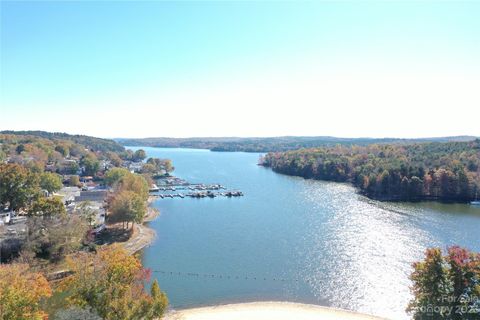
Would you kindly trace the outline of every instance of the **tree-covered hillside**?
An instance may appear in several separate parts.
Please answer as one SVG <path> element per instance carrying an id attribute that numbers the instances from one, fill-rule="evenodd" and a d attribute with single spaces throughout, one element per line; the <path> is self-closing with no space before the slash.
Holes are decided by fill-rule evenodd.
<path id="1" fill-rule="evenodd" d="M 465 136 L 413 139 L 383 138 L 342 138 L 326 136 L 285 136 L 281 137 L 254 137 L 242 138 L 238 137 L 190 138 L 161 138 L 127 139 L 115 139 L 124 146 L 139 146 L 162 147 L 209 149 L 213 151 L 232 151 L 255 152 L 272 152 L 294 150 L 302 148 L 327 147 L 331 147 L 337 145 L 361 145 L 395 143 L 406 144 L 404 143 L 428 142 L 474 141 L 475 137 Z"/>
<path id="2" fill-rule="evenodd" d="M 425 200 L 468 201 L 474 199 L 480 191 L 480 139 L 469 142 L 464 142 L 401 144 L 379 144 L 364 146 L 340 146 L 309 149 L 275 153 L 269 153 L 262 158 L 261 163 L 265 166 L 270 167 L 276 172 L 308 178 L 336 181 L 348 181 L 354 184 L 364 194 L 371 198 L 383 200 Z"/>
<path id="3" fill-rule="evenodd" d="M 60 133 L 52 133 L 37 131 L 13 132 L 9 131 L 4 131 L 4 133 L 0 133 L 0 162 L 17 163 L 30 169 L 51 171 L 61 174 L 76 174 L 81 167 L 86 175 L 95 175 L 101 165 L 101 161 L 107 161 L 118 167 L 123 160 L 131 158 L 133 153 L 114 141 L 85 136 L 77 136 Z"/>
<path id="4" fill-rule="evenodd" d="M 94 137 L 82 135 L 72 135 L 65 133 L 52 132 L 38 131 L 1 131 L 0 135 L 4 135 L 15 136 L 19 139 L 26 141 L 33 138 L 33 137 L 42 138 L 49 140 L 67 140 L 77 144 L 82 145 L 94 152 L 97 151 L 105 152 L 109 151 L 116 152 L 120 152 L 124 151 L 124 147 L 118 143 L 113 140 Z"/>

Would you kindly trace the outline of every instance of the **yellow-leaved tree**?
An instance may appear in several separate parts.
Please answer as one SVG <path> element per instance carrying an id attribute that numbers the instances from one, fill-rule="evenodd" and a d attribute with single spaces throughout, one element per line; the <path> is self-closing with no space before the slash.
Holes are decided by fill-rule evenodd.
<path id="1" fill-rule="evenodd" d="M 118 245 L 113 245 L 100 249 L 96 254 L 88 253 L 82 253 L 68 260 L 69 268 L 74 273 L 60 284 L 60 288 L 68 296 L 67 301 L 71 306 L 89 307 L 105 320 L 149 319 L 155 319 L 162 316 L 168 304 L 166 297 L 158 287 L 158 283 L 154 284 L 151 296 L 145 289 L 145 282 L 149 280 L 150 272 L 142 267 L 141 262 L 134 256 L 128 255 L 124 248 Z"/>
<path id="2" fill-rule="evenodd" d="M 24 264 L 7 264 L 5 265 L 0 265 L 0 319 L 5 320 L 17 320 L 46 319 L 46 313 L 42 310 L 40 305 L 43 300 L 51 296 L 52 291 L 48 282 L 42 274 L 29 271 L 28 265 Z"/>

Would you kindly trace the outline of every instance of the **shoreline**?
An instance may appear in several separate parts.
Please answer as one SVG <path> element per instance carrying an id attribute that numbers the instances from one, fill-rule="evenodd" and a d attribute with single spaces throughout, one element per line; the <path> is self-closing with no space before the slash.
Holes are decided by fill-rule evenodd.
<path id="1" fill-rule="evenodd" d="M 355 320 L 386 320 L 384 318 L 352 311 L 315 305 L 289 302 L 271 301 L 254 302 L 230 304 L 175 310 L 168 312 L 164 317 L 165 320 L 242 320 L 246 319 L 253 320 L 267 320 L 271 319 L 280 320 L 288 320 L 292 319 L 305 320 L 332 320 L 336 319 Z"/>
<path id="2" fill-rule="evenodd" d="M 134 228 L 132 236 L 123 244 L 124 248 L 128 251 L 129 254 L 135 254 L 151 244 L 157 236 L 155 230 L 146 225 L 145 224 L 154 220 L 161 214 L 158 209 L 151 207 L 151 203 L 155 200 L 153 197 L 149 196 L 147 203 L 148 204 L 146 216 L 141 224 L 134 224 L 133 228 Z"/>
<path id="3" fill-rule="evenodd" d="M 349 185 L 355 189 L 355 194 L 363 196 L 370 200 L 382 202 L 408 203 L 429 202 L 451 204 L 469 204 L 476 199 L 473 198 L 462 198 L 448 197 L 444 198 L 437 196 L 428 195 L 424 195 L 412 197 L 404 197 L 400 195 L 378 196 L 370 193 L 363 190 L 350 179 L 344 180 L 331 180 L 312 177 L 306 177 L 299 174 L 292 174 L 285 171 L 277 170 L 268 165 L 262 163 L 258 163 L 258 165 L 271 170 L 275 173 L 292 177 L 297 177 L 302 178 L 306 180 L 310 180 L 327 182 L 340 183 L 345 183 Z"/>

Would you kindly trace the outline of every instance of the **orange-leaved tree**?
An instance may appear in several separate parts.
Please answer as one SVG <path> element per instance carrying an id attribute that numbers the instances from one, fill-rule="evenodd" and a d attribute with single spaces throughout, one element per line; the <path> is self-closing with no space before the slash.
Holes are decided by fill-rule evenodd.
<path id="1" fill-rule="evenodd" d="M 7 264 L 5 265 L 0 265 L 0 319 L 6 320 L 41 319 L 46 318 L 46 314 L 41 308 L 41 301 L 51 296 L 52 291 L 48 282 L 42 274 L 29 271 L 28 265 L 24 264 Z"/>
<path id="2" fill-rule="evenodd" d="M 446 255 L 442 255 L 442 251 L 438 248 L 431 248 L 426 251 L 424 260 L 413 264 L 414 270 L 410 277 L 413 282 L 412 291 L 414 296 L 408 307 L 407 311 L 413 315 L 413 319 L 417 320 L 430 319 L 447 319 L 445 320 L 467 319 L 471 320 L 480 319 L 480 306 L 479 302 L 480 292 L 480 254 L 468 250 L 457 246 L 453 246 L 448 248 Z"/>
<path id="3" fill-rule="evenodd" d="M 65 279 L 60 286 L 67 296 L 68 304 L 83 307 L 89 307 L 105 320 L 130 319 L 153 319 L 161 317 L 168 303 L 164 294 L 157 290 L 151 296 L 145 291 L 145 282 L 149 280 L 150 275 L 149 271 L 143 268 L 140 261 L 134 256 L 129 255 L 119 244 L 100 249 L 96 254 L 88 253 L 82 253 L 73 258 L 69 258 L 68 264 L 74 275 Z"/>

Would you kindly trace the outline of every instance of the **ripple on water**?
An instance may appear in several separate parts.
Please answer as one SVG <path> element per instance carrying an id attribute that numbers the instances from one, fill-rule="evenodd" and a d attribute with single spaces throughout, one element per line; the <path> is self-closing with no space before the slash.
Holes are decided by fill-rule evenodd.
<path id="1" fill-rule="evenodd" d="M 313 204 L 310 224 L 316 224 L 304 237 L 304 241 L 308 242 L 311 249 L 305 257 L 304 277 L 309 281 L 314 296 L 329 300 L 332 306 L 393 317 L 401 317 L 399 310 L 403 310 L 410 299 L 408 276 L 411 262 L 419 258 L 424 249 L 421 244 L 429 241 L 429 234 L 415 227 L 415 216 L 399 214 L 399 209 L 384 206 L 375 206 L 375 202 L 363 201 L 362 196 L 352 196 L 353 188 L 343 184 L 323 183 L 329 187 L 305 192 L 305 199 Z M 324 215 L 328 212 L 326 219 L 318 219 L 318 215 Z"/>

